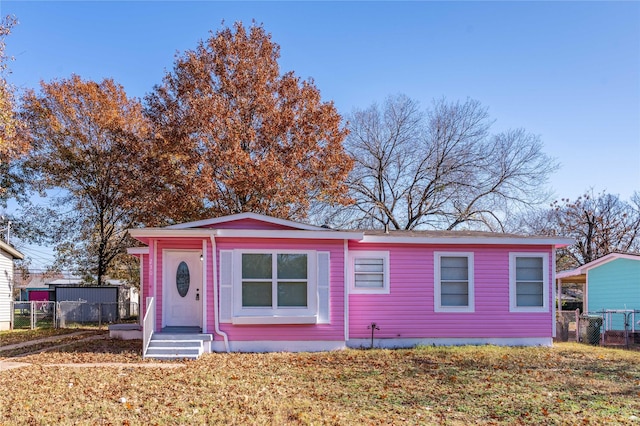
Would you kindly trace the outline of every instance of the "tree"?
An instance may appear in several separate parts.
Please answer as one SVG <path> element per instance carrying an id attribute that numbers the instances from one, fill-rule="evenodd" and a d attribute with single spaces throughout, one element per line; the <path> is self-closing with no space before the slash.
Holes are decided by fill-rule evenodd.
<path id="1" fill-rule="evenodd" d="M 572 238 L 576 241 L 574 245 L 557 251 L 557 264 L 559 270 L 574 268 L 615 252 L 624 253 L 640 253 L 640 193 L 635 191 L 630 202 L 625 202 L 615 195 L 604 193 L 594 195 L 592 190 L 572 201 L 567 198 L 554 201 L 548 209 L 536 212 L 525 218 L 522 223 L 533 233 Z"/>
<path id="2" fill-rule="evenodd" d="M 5 204 L 7 198 L 17 193 L 17 184 L 16 177 L 10 170 L 13 161 L 14 161 L 26 152 L 28 145 L 26 140 L 21 137 L 21 121 L 16 117 L 15 108 L 15 88 L 7 81 L 8 67 L 8 61 L 12 59 L 7 56 L 5 50 L 6 46 L 5 39 L 11 32 L 12 27 L 16 25 L 17 21 L 12 16 L 8 16 L 0 20 L 0 203 Z M 13 189 L 15 189 L 14 193 L 9 192 Z"/>
<path id="3" fill-rule="evenodd" d="M 102 285 L 111 265 L 128 244 L 126 230 L 140 222 L 141 207 L 152 197 L 144 187 L 147 180 L 143 167 L 149 128 L 139 101 L 127 98 L 123 88 L 108 78 L 101 82 L 85 81 L 75 75 L 70 78 L 41 84 L 41 93 L 29 92 L 25 95 L 21 115 L 28 128 L 28 135 L 32 148 L 22 165 L 24 174 L 29 177 L 32 187 L 45 195 L 43 191 L 55 189 L 50 208 L 27 208 L 25 219 L 31 218 L 31 239 L 37 242 L 48 241 L 55 244 L 58 260 L 63 265 L 76 264 L 83 273 L 97 277 L 97 285 Z"/>
<path id="4" fill-rule="evenodd" d="M 386 227 L 409 230 L 421 227 L 428 227 L 451 230 L 462 226 L 495 229 L 502 229 L 508 213 L 517 208 L 537 204 L 546 198 L 542 186 L 556 165 L 543 151 L 539 138 L 520 129 L 491 134 L 491 122 L 486 108 L 474 100 L 459 102 L 435 101 L 431 109 L 422 112 L 417 102 L 403 95 L 387 98 L 381 110 L 376 104 L 365 110 L 356 110 L 349 118 L 349 135 L 346 141 L 346 149 L 355 161 L 355 166 L 348 179 L 349 194 L 356 202 L 348 210 L 352 223 L 367 227 Z"/>
<path id="5" fill-rule="evenodd" d="M 162 167 L 157 176 L 169 193 L 180 194 L 185 209 L 173 213 L 174 219 L 197 216 L 201 218 L 250 211 L 285 218 L 298 219 L 306 217 L 311 202 L 317 200 L 332 203 L 348 203 L 344 182 L 352 163 L 341 145 L 348 131 L 341 127 L 341 118 L 332 103 L 323 102 L 312 80 L 302 81 L 290 71 L 281 75 L 278 64 L 279 48 L 262 26 L 252 25 L 248 30 L 239 22 L 232 28 L 223 29 L 177 58 L 173 69 L 146 99 L 148 115 L 154 124 L 158 136 L 154 152 L 162 153 L 164 160 L 157 160 Z M 166 203 L 180 208 L 178 203 Z"/>

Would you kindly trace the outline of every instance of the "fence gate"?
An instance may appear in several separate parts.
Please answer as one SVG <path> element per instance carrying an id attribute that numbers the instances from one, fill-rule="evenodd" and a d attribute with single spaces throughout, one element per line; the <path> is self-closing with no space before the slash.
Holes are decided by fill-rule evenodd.
<path id="1" fill-rule="evenodd" d="M 15 301 L 11 303 L 11 313 L 12 317 L 11 321 L 13 329 L 56 328 L 56 306 L 55 302 L 43 301 Z"/>

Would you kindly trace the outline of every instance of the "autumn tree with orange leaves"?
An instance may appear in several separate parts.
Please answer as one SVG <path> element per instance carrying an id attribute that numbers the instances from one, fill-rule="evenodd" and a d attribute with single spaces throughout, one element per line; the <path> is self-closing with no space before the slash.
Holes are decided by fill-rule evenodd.
<path id="1" fill-rule="evenodd" d="M 24 222 L 33 224 L 28 235 L 33 242 L 54 244 L 62 269 L 77 264 L 80 272 L 97 279 L 98 286 L 103 284 L 110 267 L 128 244 L 126 230 L 140 222 L 148 200 L 153 198 L 143 186 L 152 176 L 145 168 L 144 155 L 148 152 L 147 145 L 149 126 L 139 101 L 127 97 L 122 86 L 109 79 L 100 82 L 86 81 L 75 75 L 70 78 L 41 84 L 41 92 L 29 91 L 24 98 L 21 113 L 32 147 L 23 164 L 23 172 L 33 187 L 44 195 L 47 190 L 54 189 L 49 208 L 37 207 L 27 208 Z"/>
<path id="2" fill-rule="evenodd" d="M 341 145 L 348 132 L 341 125 L 341 118 L 332 102 L 323 102 L 312 80 L 302 80 L 291 71 L 281 74 L 278 62 L 280 49 L 263 27 L 255 24 L 247 29 L 239 22 L 231 28 L 222 29 L 177 58 L 173 69 L 146 99 L 148 116 L 155 125 L 157 135 L 155 152 L 164 157 L 156 174 L 166 188 L 173 188 L 181 203 L 172 203 L 177 208 L 188 206 L 189 211 L 175 211 L 174 218 L 202 218 L 250 211 L 290 219 L 306 218 L 311 202 L 347 203 L 345 179 L 352 166 L 352 161 Z"/>
<path id="3" fill-rule="evenodd" d="M 11 191 L 16 185 L 16 176 L 10 171 L 10 167 L 14 161 L 25 153 L 28 147 L 27 141 L 21 137 L 21 122 L 16 116 L 15 94 L 14 87 L 8 82 L 6 78 L 8 71 L 8 63 L 11 58 L 6 55 L 6 44 L 5 39 L 11 32 L 12 27 L 16 25 L 17 21 L 12 16 L 8 16 L 0 20 L 0 202 L 4 204 L 8 196 L 17 195 L 16 191 Z"/>

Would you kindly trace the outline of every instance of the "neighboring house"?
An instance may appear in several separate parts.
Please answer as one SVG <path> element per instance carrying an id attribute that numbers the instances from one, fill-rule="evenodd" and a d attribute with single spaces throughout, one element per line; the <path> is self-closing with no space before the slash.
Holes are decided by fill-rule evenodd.
<path id="1" fill-rule="evenodd" d="M 142 314 L 151 305 L 143 331 L 148 336 L 153 332 L 159 340 L 163 331 L 177 327 L 210 335 L 213 340 L 203 349 L 217 351 L 311 351 L 370 346 L 372 333 L 377 347 L 404 347 L 419 344 L 462 344 L 551 345 L 555 330 L 554 283 L 555 248 L 573 243 L 569 239 L 461 231 L 339 231 L 251 213 L 230 216 L 159 228 L 131 229 L 130 234 L 147 246 L 129 249 L 129 253 L 140 257 Z"/>
<path id="2" fill-rule="evenodd" d="M 633 329 L 637 328 L 636 321 L 640 319 L 640 315 L 633 315 L 632 311 L 640 311 L 640 255 L 634 254 L 611 253 L 596 260 L 570 271 L 557 272 L 558 288 L 565 283 L 584 283 L 584 309 L 586 314 L 595 315 L 600 315 L 605 311 L 619 311 L 609 315 L 610 320 L 607 329 L 618 330 L 624 330 L 623 315 L 625 310 L 636 319 L 630 324 Z"/>
<path id="3" fill-rule="evenodd" d="M 24 258 L 23 254 L 5 242 L 0 241 L 0 330 L 6 330 L 11 328 L 11 321 L 12 317 L 11 312 L 13 297 L 14 267 L 14 260 Z"/>

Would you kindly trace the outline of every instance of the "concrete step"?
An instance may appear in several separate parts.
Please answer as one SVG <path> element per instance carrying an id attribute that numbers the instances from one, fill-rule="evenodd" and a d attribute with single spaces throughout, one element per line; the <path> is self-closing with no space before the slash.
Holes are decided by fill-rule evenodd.
<path id="1" fill-rule="evenodd" d="M 212 341 L 214 337 L 210 334 L 204 334 L 200 333 L 196 334 L 192 333 L 184 334 L 186 333 L 167 333 L 162 332 L 158 333 L 154 333 L 151 340 L 191 340 Z"/>
<path id="2" fill-rule="evenodd" d="M 199 356 L 201 353 L 201 348 L 199 347 L 192 348 L 178 347 L 173 347 L 167 346 L 165 347 L 158 347 L 148 348 L 147 353 L 147 357 L 151 357 L 157 355 L 176 355 L 174 356 L 192 355 Z"/>
<path id="3" fill-rule="evenodd" d="M 152 339 L 149 343 L 149 347 L 167 347 L 165 346 L 187 348 L 192 347 L 201 348 L 203 342 L 200 340 L 164 340 L 166 339 L 160 340 Z"/>
<path id="4" fill-rule="evenodd" d="M 198 359 L 200 355 L 184 354 L 154 354 L 152 355 L 146 355 L 145 358 L 148 358 L 162 360 L 196 360 Z"/>
<path id="5" fill-rule="evenodd" d="M 197 359 L 204 351 L 204 342 L 208 342 L 212 340 L 212 335 L 208 334 L 184 333 L 157 333 L 152 336 L 144 358 L 163 359 Z"/>

